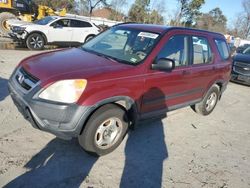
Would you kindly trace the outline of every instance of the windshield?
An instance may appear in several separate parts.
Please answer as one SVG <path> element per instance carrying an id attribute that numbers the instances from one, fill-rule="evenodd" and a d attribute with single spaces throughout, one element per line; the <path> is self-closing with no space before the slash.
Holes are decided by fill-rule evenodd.
<path id="1" fill-rule="evenodd" d="M 33 23 L 40 25 L 46 25 L 56 19 L 56 17 L 55 17 L 47 16 L 49 17 L 45 17 L 45 18 L 34 21 Z"/>
<path id="2" fill-rule="evenodd" d="M 82 49 L 96 54 L 111 58 L 118 61 L 118 62 L 125 63 L 133 65 L 139 64 L 150 52 L 155 45 L 159 37 L 159 34 L 148 32 L 137 30 L 124 29 L 116 28 L 112 28 L 107 30 L 83 45 Z"/>
<path id="3" fill-rule="evenodd" d="M 243 52 L 243 54 L 250 55 L 250 47 L 246 48 Z"/>

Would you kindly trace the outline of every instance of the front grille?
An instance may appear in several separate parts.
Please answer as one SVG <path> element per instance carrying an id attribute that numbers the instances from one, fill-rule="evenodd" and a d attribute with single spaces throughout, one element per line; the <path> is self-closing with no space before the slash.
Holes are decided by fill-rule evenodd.
<path id="1" fill-rule="evenodd" d="M 250 75 L 250 64 L 248 63 L 239 62 L 235 62 L 234 71 L 240 74 L 246 75 Z"/>
<path id="2" fill-rule="evenodd" d="M 39 80 L 28 72 L 22 67 L 17 71 L 17 72 L 15 76 L 15 78 L 18 84 L 20 84 L 20 86 L 24 89 L 28 91 L 36 85 L 36 84 Z"/>

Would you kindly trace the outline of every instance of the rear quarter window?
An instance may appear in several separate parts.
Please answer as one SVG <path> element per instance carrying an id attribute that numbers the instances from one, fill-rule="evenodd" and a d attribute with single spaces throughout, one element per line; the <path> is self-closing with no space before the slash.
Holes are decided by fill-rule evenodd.
<path id="1" fill-rule="evenodd" d="M 93 26 L 89 23 L 84 21 L 75 20 L 71 20 L 71 27 L 75 27 L 79 28 L 86 27 L 91 27 Z"/>
<path id="2" fill-rule="evenodd" d="M 220 39 L 215 39 L 215 42 L 221 58 L 224 60 L 227 60 L 228 59 L 230 55 L 229 53 L 229 49 L 227 44 L 224 40 Z"/>

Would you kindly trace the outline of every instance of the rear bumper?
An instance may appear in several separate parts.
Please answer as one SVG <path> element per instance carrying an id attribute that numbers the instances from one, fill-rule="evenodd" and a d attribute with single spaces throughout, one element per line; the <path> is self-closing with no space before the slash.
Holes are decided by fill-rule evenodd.
<path id="1" fill-rule="evenodd" d="M 87 106 L 82 106 L 75 104 L 65 104 L 53 103 L 39 99 L 34 99 L 32 92 L 25 94 L 21 92 L 18 88 L 18 83 L 15 82 L 15 79 L 10 79 L 8 86 L 10 93 L 14 103 L 17 107 L 20 112 L 24 117 L 24 118 L 28 120 L 34 128 L 49 132 L 61 138 L 66 139 L 70 139 L 79 135 L 85 122 L 87 118 L 91 112 L 92 108 Z M 40 90 L 38 87 L 33 90 Z"/>

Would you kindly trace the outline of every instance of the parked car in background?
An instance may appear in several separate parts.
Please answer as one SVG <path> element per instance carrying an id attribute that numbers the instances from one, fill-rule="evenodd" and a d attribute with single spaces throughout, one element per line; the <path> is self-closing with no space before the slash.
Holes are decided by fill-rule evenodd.
<path id="1" fill-rule="evenodd" d="M 249 47 L 245 49 L 242 53 L 237 53 L 233 58 L 233 64 L 231 76 L 231 81 L 232 81 L 248 85 L 250 85 L 250 45 Z"/>
<path id="2" fill-rule="evenodd" d="M 16 41 L 22 42 L 24 44 L 31 50 L 39 50 L 43 49 L 45 44 L 69 45 L 75 45 L 83 43 L 87 41 L 92 38 L 100 32 L 100 29 L 92 23 L 92 22 L 76 18 L 69 17 L 49 16 L 42 19 L 35 21 L 34 22 L 16 26 L 11 26 L 11 31 L 12 31 L 9 35 Z"/>
<path id="3" fill-rule="evenodd" d="M 228 47 L 224 36 L 218 33 L 185 28 L 140 24 L 120 24 L 109 29 L 84 44 L 79 48 L 64 49 L 35 55 L 23 60 L 14 71 L 9 81 L 9 88 L 13 101 L 24 116 L 36 128 L 50 132 L 62 138 L 69 139 L 73 137 L 78 137 L 79 143 L 87 152 L 102 155 L 109 153 L 119 146 L 130 127 L 140 120 L 148 118 L 154 118 L 169 111 L 184 107 L 191 106 L 194 111 L 202 115 L 207 115 L 212 112 L 227 86 L 231 71 L 231 61 Z M 201 41 L 202 46 L 196 42 Z"/>
<path id="4" fill-rule="evenodd" d="M 236 50 L 237 53 L 243 53 L 243 51 L 249 47 L 250 47 L 250 44 L 245 44 L 243 45 L 238 47 Z"/>

